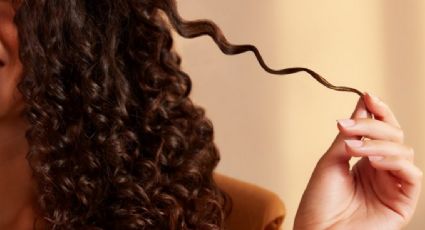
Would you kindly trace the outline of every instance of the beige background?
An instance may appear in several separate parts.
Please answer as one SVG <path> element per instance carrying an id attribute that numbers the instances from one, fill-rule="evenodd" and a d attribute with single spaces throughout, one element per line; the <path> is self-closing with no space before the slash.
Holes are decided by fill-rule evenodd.
<path id="1" fill-rule="evenodd" d="M 425 169 L 425 123 L 424 119 L 425 111 L 425 1 L 371 0 L 327 0 L 317 1 L 293 0 L 178 0 L 181 15 L 188 19 L 209 18 L 219 24 L 230 41 L 237 43 L 253 43 L 261 50 L 267 62 L 273 67 L 305 66 L 314 69 L 335 84 L 352 86 L 378 95 L 392 107 L 406 132 L 408 143 L 416 148 L 417 164 Z M 288 213 L 284 228 L 290 230 L 299 200 L 317 160 L 327 149 L 337 132 L 335 119 L 348 118 L 357 100 L 355 95 L 330 91 L 311 79 L 305 74 L 299 74 L 288 77 L 273 77 L 261 70 L 251 53 L 232 57 L 224 56 L 208 37 L 192 40 L 178 39 L 177 46 L 182 54 L 184 68 L 192 77 L 194 84 L 193 95 L 195 102 L 203 106 L 215 125 L 216 141 L 221 151 L 222 161 L 218 170 L 234 177 L 258 184 L 276 192 L 286 202 Z M 425 196 L 423 196 L 416 215 L 408 229 L 413 230 L 422 230 L 425 223 Z"/>

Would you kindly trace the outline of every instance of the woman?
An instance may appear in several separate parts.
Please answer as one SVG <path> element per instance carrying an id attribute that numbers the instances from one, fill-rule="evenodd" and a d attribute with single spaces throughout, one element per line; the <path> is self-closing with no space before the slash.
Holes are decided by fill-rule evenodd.
<path id="1" fill-rule="evenodd" d="M 73 0 L 64 1 L 46 0 L 0 0 L 0 229 L 222 229 L 224 220 L 230 208 L 230 202 L 213 181 L 213 171 L 219 160 L 218 152 L 213 142 L 213 128 L 202 109 L 192 104 L 188 96 L 191 89 L 190 79 L 180 68 L 180 58 L 172 49 L 173 41 L 167 24 L 161 16 L 163 11 L 182 36 L 191 37 L 202 34 L 196 24 L 184 24 L 175 19 L 175 0 L 101 0 L 97 1 Z M 384 103 L 367 94 L 359 102 L 351 120 L 339 120 L 340 134 L 319 163 L 304 194 L 295 222 L 295 229 L 398 229 L 408 223 L 415 209 L 419 195 L 422 173 L 413 163 L 413 151 L 403 143 L 402 132 L 394 116 Z M 364 156 L 350 173 L 348 162 L 351 156 Z M 367 117 L 366 108 L 375 115 L 376 121 Z M 368 137 L 363 141 L 358 140 L 359 136 Z"/>

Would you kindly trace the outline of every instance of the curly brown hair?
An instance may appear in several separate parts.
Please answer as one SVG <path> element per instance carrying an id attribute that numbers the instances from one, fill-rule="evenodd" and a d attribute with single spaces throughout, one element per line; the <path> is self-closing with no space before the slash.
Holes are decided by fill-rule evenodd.
<path id="1" fill-rule="evenodd" d="M 209 35 L 225 54 L 233 55 L 250 51 L 254 53 L 262 68 L 271 74 L 284 75 L 304 71 L 329 88 L 342 91 L 361 92 L 353 88 L 333 86 L 318 74 L 308 68 L 291 68 L 275 70 L 268 67 L 254 45 L 231 45 L 216 25 L 209 20 L 185 21 L 178 14 L 175 0 L 13 0 L 16 4 L 15 22 L 18 28 L 20 47 L 20 58 L 24 67 L 23 77 L 18 87 L 27 102 L 25 113 L 30 125 L 26 136 L 30 147 L 27 157 L 38 184 L 38 201 L 43 218 L 51 229 L 223 229 L 225 216 L 231 211 L 231 200 L 213 181 L 213 172 L 219 161 L 219 153 L 213 141 L 213 128 L 203 109 L 193 104 L 189 96 L 191 89 L 191 79 L 180 67 L 181 59 L 173 49 L 173 39 L 170 31 L 169 24 L 183 37 L 190 38 Z"/>
<path id="2" fill-rule="evenodd" d="M 175 4 L 173 0 L 119 0 L 21 0 L 15 18 L 20 40 L 20 57 L 24 67 L 24 73 L 19 88 L 27 104 L 26 113 L 30 126 L 27 136 L 30 147 L 28 158 L 38 184 L 39 205 L 49 229 L 222 229 L 227 201 L 225 194 L 218 188 L 213 179 L 213 171 L 219 161 L 219 153 L 213 141 L 213 128 L 202 108 L 195 106 L 188 96 L 191 90 L 191 79 L 180 69 L 180 57 L 172 50 L 173 40 L 168 25 L 161 13 L 167 10 L 164 4 Z"/>

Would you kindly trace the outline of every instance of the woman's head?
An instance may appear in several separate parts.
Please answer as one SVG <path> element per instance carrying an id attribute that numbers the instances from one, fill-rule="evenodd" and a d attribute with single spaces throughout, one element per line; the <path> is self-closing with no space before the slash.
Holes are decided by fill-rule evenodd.
<path id="1" fill-rule="evenodd" d="M 11 120 L 18 118 L 22 109 L 23 102 L 17 89 L 17 85 L 21 77 L 22 67 L 19 58 L 19 49 L 17 32 L 16 27 L 13 21 L 15 13 L 11 1 L 0 0 L 0 123 L 5 122 L 11 122 Z"/>
<path id="2" fill-rule="evenodd" d="M 192 103 L 188 96 L 191 89 L 191 80 L 180 68 L 180 58 L 172 49 L 173 40 L 167 24 L 161 16 L 160 9 L 165 10 L 172 1 L 117 0 L 21 0 L 16 11 L 15 22 L 19 37 L 19 56 L 24 70 L 18 86 L 25 102 L 25 114 L 30 126 L 27 136 L 30 147 L 28 158 L 37 180 L 40 209 L 52 228 L 61 229 L 217 229 L 222 227 L 224 215 L 225 197 L 212 180 L 212 172 L 219 160 L 218 152 L 213 142 L 213 129 L 203 110 Z M 2 54 L 6 65 L 1 68 L 12 78 L 12 72 L 8 66 L 17 55 L 16 41 L 11 11 L 6 23 L 7 29 L 1 23 Z"/>

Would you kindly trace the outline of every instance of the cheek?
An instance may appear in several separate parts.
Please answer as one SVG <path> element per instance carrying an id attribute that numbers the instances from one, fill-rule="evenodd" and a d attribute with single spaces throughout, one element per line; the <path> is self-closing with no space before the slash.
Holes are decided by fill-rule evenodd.
<path id="1" fill-rule="evenodd" d="M 21 79 L 22 71 L 22 65 L 19 58 L 19 49 L 17 28 L 13 22 L 14 13 L 11 7 L 0 7 L 0 52 L 6 62 L 4 66 L 0 67 L 0 121 L 12 117 L 16 117 L 22 109 L 23 105 L 22 97 L 16 87 Z"/>
<path id="2" fill-rule="evenodd" d="M 8 72 L 7 76 L 0 76 L 0 121 L 7 118 L 13 118 L 19 115 L 22 110 L 24 104 L 22 96 L 17 88 L 17 86 L 20 80 L 21 72 L 21 68 L 15 68 Z"/>

